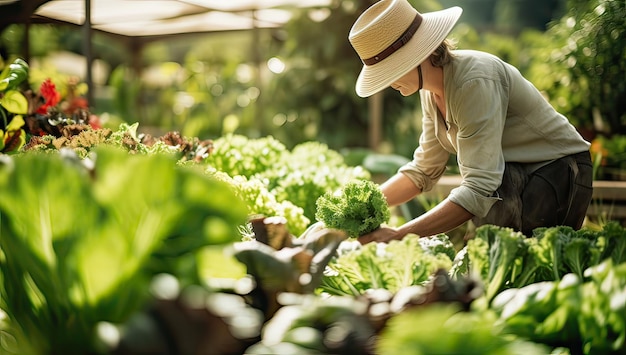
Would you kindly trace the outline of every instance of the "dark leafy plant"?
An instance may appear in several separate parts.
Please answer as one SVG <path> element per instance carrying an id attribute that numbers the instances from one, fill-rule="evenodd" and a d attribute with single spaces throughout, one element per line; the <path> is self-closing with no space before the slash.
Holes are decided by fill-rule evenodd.
<path id="1" fill-rule="evenodd" d="M 325 299 L 312 295 L 292 295 L 289 303 L 281 307 L 273 318 L 267 322 L 264 328 L 262 341 L 252 346 L 246 350 L 246 354 L 318 354 L 373 354 L 373 337 L 375 333 L 367 312 L 369 301 L 340 297 Z"/>
<path id="2" fill-rule="evenodd" d="M 157 355 L 202 354 L 237 355 L 243 354 L 246 348 L 260 340 L 264 317 L 261 311 L 250 306 L 246 300 L 253 284 L 250 279 L 222 281 L 220 286 L 213 285 L 206 287 L 195 285 L 182 288 L 174 276 L 165 274 L 154 276 L 150 289 L 152 298 L 145 308 L 134 314 L 125 322 L 120 324 L 104 323 L 99 327 L 98 338 L 105 353 L 113 355 L 126 355 L 149 354 Z"/>
<path id="3" fill-rule="evenodd" d="M 377 350 L 381 335 L 387 332 L 386 328 L 394 318 L 415 308 L 426 308 L 443 304 L 451 305 L 458 311 L 469 311 L 469 306 L 476 296 L 473 288 L 477 285 L 470 280 L 452 281 L 445 270 L 441 269 L 433 274 L 432 280 L 422 285 L 405 287 L 395 293 L 382 289 L 370 289 L 359 297 L 341 296 L 322 297 L 311 295 L 284 294 L 280 297 L 282 306 L 264 327 L 261 341 L 245 351 L 250 354 L 277 354 L 281 353 L 298 354 L 361 354 L 398 353 Z M 437 340 L 420 339 L 428 345 Z"/>
<path id="4" fill-rule="evenodd" d="M 256 301 L 260 302 L 254 306 L 263 310 L 268 320 L 280 307 L 277 300 L 278 294 L 285 292 L 304 294 L 313 293 L 320 284 L 326 266 L 333 256 L 340 243 L 348 237 L 343 232 L 314 225 L 304 234 L 296 238 L 287 232 L 284 221 L 276 223 L 274 218 L 261 218 L 254 222 L 255 239 L 234 244 L 233 255 L 246 266 L 247 273 L 255 279 L 258 285 Z"/>

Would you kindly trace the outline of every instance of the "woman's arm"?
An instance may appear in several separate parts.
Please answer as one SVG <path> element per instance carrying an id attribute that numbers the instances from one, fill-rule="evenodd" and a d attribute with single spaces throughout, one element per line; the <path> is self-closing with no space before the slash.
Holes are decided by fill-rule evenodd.
<path id="1" fill-rule="evenodd" d="M 386 198 L 387 202 L 390 207 L 399 205 L 409 201 L 421 193 L 421 189 L 416 186 L 404 173 L 397 173 L 380 186 L 383 194 Z"/>
<path id="2" fill-rule="evenodd" d="M 383 227 L 358 238 L 359 242 L 365 244 L 373 241 L 380 242 L 387 242 L 394 239 L 401 239 L 408 234 L 415 234 L 421 236 L 429 236 L 447 232 L 459 226 L 474 216 L 464 208 L 448 199 L 445 199 L 431 210 L 397 228 L 391 228 Z M 381 185 L 381 189 L 388 202 L 389 206 L 395 206 L 406 202 L 410 200 L 421 193 L 421 189 L 416 186 L 404 173 L 398 173 Z"/>
<path id="3" fill-rule="evenodd" d="M 459 226 L 474 217 L 471 213 L 464 208 L 446 198 L 435 207 L 418 217 L 397 228 L 399 235 L 403 236 L 410 233 L 422 236 L 431 236 L 441 233 L 445 233 Z"/>
<path id="4" fill-rule="evenodd" d="M 420 216 L 412 220 L 397 228 L 380 228 L 368 234 L 362 236 L 357 239 L 362 245 L 373 241 L 380 242 L 387 242 L 394 239 L 401 239 L 408 234 L 414 234 L 425 237 L 447 232 L 461 225 L 473 217 L 471 213 L 459 205 L 447 199 L 445 199 L 432 209 Z"/>

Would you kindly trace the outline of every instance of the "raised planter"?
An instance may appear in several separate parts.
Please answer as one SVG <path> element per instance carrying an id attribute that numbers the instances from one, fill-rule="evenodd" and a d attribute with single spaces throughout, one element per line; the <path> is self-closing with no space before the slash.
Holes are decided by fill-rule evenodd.
<path id="1" fill-rule="evenodd" d="M 621 221 L 623 225 L 626 223 L 626 181 L 611 181 L 599 180 L 594 182 L 594 190 L 592 203 L 590 204 L 587 215 L 591 218 Z"/>

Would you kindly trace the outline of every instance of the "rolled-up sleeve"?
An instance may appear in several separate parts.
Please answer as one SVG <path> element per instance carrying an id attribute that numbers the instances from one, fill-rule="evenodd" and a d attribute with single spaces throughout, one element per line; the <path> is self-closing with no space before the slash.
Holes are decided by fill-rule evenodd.
<path id="1" fill-rule="evenodd" d="M 475 216 L 484 217 L 499 198 L 494 196 L 496 190 L 501 184 L 505 166 L 505 161 L 502 149 L 502 135 L 505 123 L 508 92 L 502 83 L 494 80 L 477 78 L 465 82 L 454 94 L 450 99 L 450 116 L 459 129 L 456 135 L 457 153 L 457 158 L 462 181 L 461 186 L 451 191 L 449 199 L 466 209 Z"/>

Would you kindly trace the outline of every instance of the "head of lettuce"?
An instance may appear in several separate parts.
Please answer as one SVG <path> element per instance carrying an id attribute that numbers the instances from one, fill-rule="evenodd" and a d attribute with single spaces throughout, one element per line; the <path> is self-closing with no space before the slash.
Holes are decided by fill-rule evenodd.
<path id="1" fill-rule="evenodd" d="M 389 221 L 391 213 L 388 205 L 379 185 L 369 180 L 354 180 L 347 183 L 341 188 L 335 191 L 330 191 L 319 197 L 316 203 L 316 219 L 321 222 L 327 227 L 344 231 L 351 237 L 355 238 L 373 231 L 377 229 L 380 225 Z"/>

